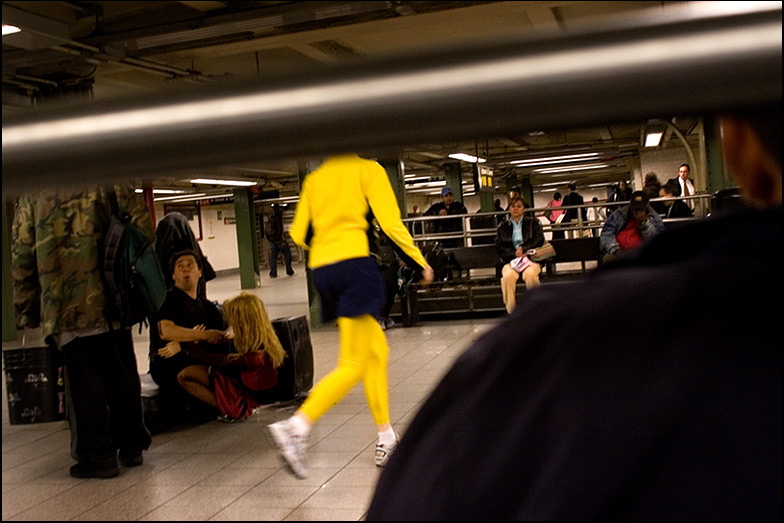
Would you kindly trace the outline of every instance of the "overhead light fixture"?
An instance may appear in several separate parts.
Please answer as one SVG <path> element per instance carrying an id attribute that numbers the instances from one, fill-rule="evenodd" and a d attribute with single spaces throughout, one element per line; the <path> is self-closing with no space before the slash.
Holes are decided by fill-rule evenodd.
<path id="1" fill-rule="evenodd" d="M 519 160 L 515 160 L 508 163 L 524 167 L 530 166 L 554 164 L 584 161 L 601 156 L 599 152 L 593 152 L 589 153 L 580 153 L 576 154 L 534 158 Z"/>
<path id="2" fill-rule="evenodd" d="M 153 194 L 183 194 L 187 192 L 184 190 L 168 189 L 153 189 Z M 143 189 L 136 188 L 135 191 L 138 195 L 139 194 L 143 193 Z"/>
<path id="3" fill-rule="evenodd" d="M 3 3 L 2 10 L 3 34 L 3 44 L 28 50 L 36 50 L 71 42 L 70 28 L 67 23 L 35 14 L 31 12 Z"/>
<path id="4" fill-rule="evenodd" d="M 657 147 L 660 143 L 664 132 L 647 132 L 646 134 L 644 147 Z"/>
<path id="5" fill-rule="evenodd" d="M 162 201 L 179 200 L 184 201 L 185 196 L 179 195 L 177 196 L 171 196 L 156 198 L 154 198 L 154 201 Z M 189 198 L 194 198 L 199 197 L 206 196 L 206 193 L 198 193 L 194 194 L 188 195 Z"/>
<path id="6" fill-rule="evenodd" d="M 252 186 L 258 183 L 254 181 L 224 180 L 212 179 L 192 179 L 189 183 L 196 184 L 214 185 L 237 186 Z"/>
<path id="7" fill-rule="evenodd" d="M 459 160 L 471 163 L 482 163 L 486 162 L 486 159 L 479 157 L 462 153 L 449 154 L 449 157 L 453 159 Z"/>
<path id="8" fill-rule="evenodd" d="M 18 27 L 13 25 L 2 24 L 2 35 L 4 36 L 20 32 L 22 30 Z"/>
<path id="9" fill-rule="evenodd" d="M 665 124 L 660 121 L 652 120 L 645 125 L 643 147 L 657 147 L 660 145 L 665 129 Z"/>
<path id="10" fill-rule="evenodd" d="M 547 174 L 563 172 L 590 170 L 605 168 L 610 167 L 610 164 L 603 163 L 603 164 L 586 165 L 576 166 L 568 166 L 551 168 L 545 169 L 536 169 L 532 172 L 543 174 Z"/>

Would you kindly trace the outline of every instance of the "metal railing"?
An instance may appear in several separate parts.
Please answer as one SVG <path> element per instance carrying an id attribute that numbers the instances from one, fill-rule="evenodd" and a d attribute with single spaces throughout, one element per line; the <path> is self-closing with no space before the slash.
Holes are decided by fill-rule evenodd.
<path id="1" fill-rule="evenodd" d="M 418 246 L 437 241 L 452 240 L 462 246 L 469 246 L 493 243 L 497 233 L 497 224 L 508 214 L 508 210 L 499 212 L 482 212 L 470 214 L 442 216 L 421 216 L 405 218 L 403 221 L 407 226 Z M 593 207 L 608 209 L 607 217 L 616 208 L 629 204 L 625 202 L 596 204 L 592 202 L 577 206 L 562 206 L 555 209 L 562 210 L 578 209 L 577 220 L 555 224 L 546 219 L 541 219 L 546 239 L 551 239 L 553 231 L 563 231 L 566 237 L 598 236 L 607 218 L 589 221 L 583 218 L 583 211 Z M 689 218 L 676 218 L 664 219 L 664 223 L 671 223 L 695 220 L 710 215 L 711 209 L 711 194 L 698 194 L 687 197 L 663 198 L 652 199 L 650 203 L 684 200 L 694 209 L 694 216 Z M 450 220 L 461 220 L 461 231 L 435 232 L 436 224 Z M 554 210 L 551 206 L 525 209 L 527 214 L 539 217 Z M 476 222 L 483 220 L 495 220 L 492 227 L 475 227 Z"/>

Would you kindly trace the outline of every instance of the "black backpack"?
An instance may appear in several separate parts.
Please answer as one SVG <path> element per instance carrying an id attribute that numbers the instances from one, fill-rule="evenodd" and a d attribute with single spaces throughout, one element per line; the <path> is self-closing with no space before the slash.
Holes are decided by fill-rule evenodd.
<path id="1" fill-rule="evenodd" d="M 422 247 L 421 251 L 427 262 L 433 269 L 434 273 L 434 281 L 443 281 L 449 278 L 450 272 L 450 262 L 449 257 L 442 247 L 441 243 L 436 241 L 436 242 L 429 243 Z"/>
<path id="2" fill-rule="evenodd" d="M 128 212 L 119 213 L 115 191 L 111 188 L 108 193 L 112 209 L 112 215 L 106 235 L 104 239 L 102 269 L 107 291 L 107 304 L 105 315 L 111 327 L 112 321 L 119 321 L 123 329 L 145 321 L 147 317 L 158 311 L 166 296 L 166 282 L 153 246 L 132 222 Z"/>

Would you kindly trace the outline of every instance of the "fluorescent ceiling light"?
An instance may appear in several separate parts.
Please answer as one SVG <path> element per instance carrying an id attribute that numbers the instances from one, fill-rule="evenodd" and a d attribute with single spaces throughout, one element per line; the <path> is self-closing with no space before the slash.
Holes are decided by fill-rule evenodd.
<path id="1" fill-rule="evenodd" d="M 179 195 L 181 196 L 171 196 L 156 198 L 154 198 L 154 201 L 165 201 L 179 199 L 185 198 L 186 197 Z M 198 193 L 190 195 L 191 197 L 195 197 L 206 196 L 206 193 Z"/>
<path id="2" fill-rule="evenodd" d="M 154 199 L 154 201 L 158 201 L 169 200 L 173 203 L 200 200 L 233 197 L 233 193 L 214 194 L 198 193 L 193 195 L 185 196 L 175 196 L 159 198 Z"/>
<path id="3" fill-rule="evenodd" d="M 471 163 L 482 163 L 486 162 L 486 159 L 475 156 L 470 155 L 463 153 L 456 153 L 454 154 L 450 154 L 449 157 L 454 159 L 459 160 L 465 161 Z"/>
<path id="4" fill-rule="evenodd" d="M 664 132 L 650 132 L 646 134 L 645 143 L 645 147 L 657 147 L 661 141 Z"/>
<path id="5" fill-rule="evenodd" d="M 591 153 L 585 153 L 570 155 L 566 155 L 519 160 L 511 161 L 510 164 L 524 166 L 528 166 L 571 162 L 584 161 L 591 158 L 600 156 L 598 152 L 593 152 Z"/>
<path id="6" fill-rule="evenodd" d="M 225 180 L 211 179 L 192 179 L 189 183 L 197 184 L 216 185 L 239 186 L 250 186 L 258 184 L 254 181 Z"/>
<path id="7" fill-rule="evenodd" d="M 552 168 L 548 169 L 535 169 L 534 172 L 544 174 L 564 172 L 571 171 L 576 171 L 597 169 L 609 167 L 611 166 L 608 164 L 600 164 L 596 165 L 570 166 Z"/>
<path id="8" fill-rule="evenodd" d="M 153 194 L 183 194 L 187 192 L 184 190 L 166 189 L 153 189 Z M 137 193 L 143 193 L 143 189 L 136 188 L 135 191 Z"/>
<path id="9" fill-rule="evenodd" d="M 21 30 L 20 28 L 16 26 L 3 24 L 2 27 L 2 35 L 4 36 L 20 32 Z"/>

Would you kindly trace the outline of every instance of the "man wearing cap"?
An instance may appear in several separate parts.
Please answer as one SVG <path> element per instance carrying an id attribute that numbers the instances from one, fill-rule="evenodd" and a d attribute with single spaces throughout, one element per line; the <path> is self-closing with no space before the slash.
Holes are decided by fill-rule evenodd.
<path id="1" fill-rule="evenodd" d="M 462 202 L 454 200 L 454 196 L 451 187 L 447 186 L 441 189 L 442 201 L 431 205 L 423 215 L 426 216 L 441 216 L 467 214 L 468 211 Z M 434 233 L 441 233 L 462 232 L 462 219 L 456 219 L 452 220 L 434 220 Z M 458 247 L 463 246 L 463 239 L 446 239 L 441 242 L 444 247 Z"/>
<path id="2" fill-rule="evenodd" d="M 636 248 L 646 241 L 660 233 L 664 230 L 663 222 L 658 214 L 648 205 L 649 199 L 646 193 L 642 191 L 634 191 L 631 196 L 629 204 L 618 209 L 611 214 L 606 221 L 601 233 L 600 242 L 600 248 L 603 255 L 602 261 L 605 263 L 613 260 Z"/>

